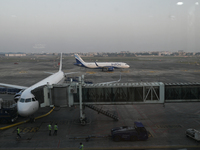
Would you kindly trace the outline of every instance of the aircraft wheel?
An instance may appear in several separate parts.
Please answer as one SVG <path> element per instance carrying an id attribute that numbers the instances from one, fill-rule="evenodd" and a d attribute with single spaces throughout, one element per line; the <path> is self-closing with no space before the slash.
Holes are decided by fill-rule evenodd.
<path id="1" fill-rule="evenodd" d="M 35 118 L 30 118 L 30 123 L 34 123 L 35 122 Z"/>
<path id="2" fill-rule="evenodd" d="M 103 68 L 102 71 L 106 72 L 107 70 L 108 72 L 108 68 Z"/>
<path id="3" fill-rule="evenodd" d="M 86 125 L 86 121 L 81 121 L 81 125 L 84 126 Z"/>

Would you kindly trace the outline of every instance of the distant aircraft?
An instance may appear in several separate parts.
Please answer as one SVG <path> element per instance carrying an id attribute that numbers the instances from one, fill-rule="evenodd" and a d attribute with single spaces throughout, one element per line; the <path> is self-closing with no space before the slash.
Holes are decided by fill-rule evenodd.
<path id="1" fill-rule="evenodd" d="M 87 62 L 83 61 L 83 59 L 77 54 L 75 54 L 76 63 L 73 65 L 75 65 L 88 68 L 97 69 L 102 69 L 102 71 L 113 71 L 115 68 L 120 69 L 128 68 L 131 67 L 127 64 L 122 62 L 97 62 L 99 63 L 95 62 Z"/>
<path id="2" fill-rule="evenodd" d="M 39 100 L 37 100 L 35 96 L 32 92 L 38 88 L 40 88 L 48 84 L 49 85 L 56 84 L 64 78 L 66 74 L 70 74 L 75 72 L 68 73 L 64 73 L 62 70 L 62 54 L 61 52 L 60 61 L 59 71 L 55 73 L 51 73 L 52 75 L 33 85 L 29 87 L 20 86 L 9 84 L 0 83 L 0 85 L 6 87 L 10 87 L 20 89 L 22 89 L 21 96 L 20 96 L 18 101 L 17 102 L 18 113 L 22 116 L 24 116 L 24 117 L 33 115 L 39 108 Z"/>

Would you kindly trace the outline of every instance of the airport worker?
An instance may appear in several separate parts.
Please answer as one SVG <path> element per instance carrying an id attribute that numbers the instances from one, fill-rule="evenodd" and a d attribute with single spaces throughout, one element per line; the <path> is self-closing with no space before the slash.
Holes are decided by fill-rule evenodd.
<path id="1" fill-rule="evenodd" d="M 82 150 L 83 150 L 83 146 L 84 147 L 82 143 L 80 143 L 80 145 L 79 149 Z"/>
<path id="2" fill-rule="evenodd" d="M 48 125 L 49 132 L 49 136 L 51 136 L 51 124 Z"/>
<path id="3" fill-rule="evenodd" d="M 17 136 L 21 138 L 20 134 L 20 130 L 18 126 L 17 128 Z"/>
<path id="4" fill-rule="evenodd" d="M 57 131 L 58 129 L 57 122 L 54 126 L 54 134 L 52 135 L 57 135 Z"/>

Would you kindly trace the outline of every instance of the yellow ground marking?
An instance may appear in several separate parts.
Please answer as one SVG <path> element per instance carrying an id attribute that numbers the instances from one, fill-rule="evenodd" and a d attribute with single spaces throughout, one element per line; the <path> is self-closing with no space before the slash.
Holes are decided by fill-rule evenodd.
<path id="1" fill-rule="evenodd" d="M 23 74 L 24 73 L 28 73 L 25 71 L 22 71 L 18 72 Z"/>
<path id="2" fill-rule="evenodd" d="M 87 72 L 85 73 L 91 74 L 95 74 L 97 72 Z"/>
<path id="3" fill-rule="evenodd" d="M 150 73 L 155 73 L 157 71 L 150 71 Z"/>
<path id="4" fill-rule="evenodd" d="M 29 119 L 27 120 L 13 124 L 8 126 L 2 127 L 0 129 L 1 130 L 7 129 L 21 124 L 26 123 L 31 119 Z M 49 112 L 43 115 L 37 117 L 34 119 L 39 119 L 48 115 L 53 111 L 55 107 L 53 107 Z"/>
<path id="5" fill-rule="evenodd" d="M 19 127 L 20 131 L 20 133 L 28 133 L 37 132 L 39 129 L 39 127 Z M 12 133 L 17 132 L 17 130 L 16 130 Z"/>
<path id="6" fill-rule="evenodd" d="M 148 132 L 148 137 L 153 137 L 152 133 L 149 131 Z"/>

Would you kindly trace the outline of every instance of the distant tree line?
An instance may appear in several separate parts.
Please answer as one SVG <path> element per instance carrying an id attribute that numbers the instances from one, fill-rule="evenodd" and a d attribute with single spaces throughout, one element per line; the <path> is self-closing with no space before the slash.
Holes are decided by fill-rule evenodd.
<path id="1" fill-rule="evenodd" d="M 133 53 L 107 53 L 108 57 L 135 57 L 137 56 Z"/>

